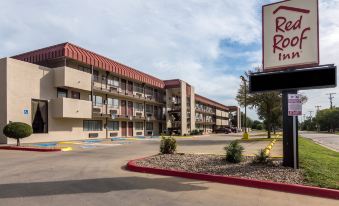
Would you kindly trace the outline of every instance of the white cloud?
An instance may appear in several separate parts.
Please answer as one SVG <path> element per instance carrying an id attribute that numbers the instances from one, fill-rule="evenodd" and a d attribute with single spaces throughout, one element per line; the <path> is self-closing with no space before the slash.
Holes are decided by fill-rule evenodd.
<path id="1" fill-rule="evenodd" d="M 56 1 L 52 0 L 28 1 L 13 0 L 9 1 L 0 1 L 0 39 L 0 56 L 9 56 L 22 52 L 62 42 L 69 41 L 156 76 L 163 79 L 180 78 L 195 86 L 197 92 L 226 104 L 236 104 L 234 98 L 240 82 L 239 73 L 261 64 L 261 51 L 246 51 L 236 52 L 220 47 L 220 41 L 226 40 L 240 46 L 261 42 L 261 5 L 256 1 L 242 0 L 234 1 L 216 0 L 212 1 L 204 0 L 172 0 L 168 1 L 150 0 L 102 0 L 94 1 L 76 0 L 72 1 L 62 0 Z M 321 33 L 321 57 L 322 63 L 336 63 L 339 58 L 338 36 L 339 28 L 338 17 L 339 2 L 335 1 L 321 1 L 320 11 Z M 248 64 L 243 66 L 235 66 L 231 63 L 225 62 L 214 64 L 221 55 L 246 59 Z M 316 92 L 306 92 L 311 94 L 309 102 L 305 107 L 312 108 L 315 100 L 312 96 Z M 319 104 L 324 104 L 327 100 L 325 95 Z M 251 117 L 255 117 L 252 111 Z"/>
<path id="2" fill-rule="evenodd" d="M 337 21 L 339 18 L 339 0 L 324 1 L 320 1 L 319 11 L 320 31 L 320 64 L 333 64 L 339 65 L 339 22 Z M 339 88 L 337 87 L 335 88 L 323 89 L 304 91 L 304 92 L 308 97 L 308 101 L 305 105 L 303 109 L 305 114 L 309 115 L 309 111 L 313 111 L 313 117 L 316 110 L 315 106 L 320 105 L 322 109 L 329 108 L 330 106 L 329 100 L 326 94 L 330 92 L 334 92 L 337 93 L 334 100 L 334 105 L 339 106 Z"/>

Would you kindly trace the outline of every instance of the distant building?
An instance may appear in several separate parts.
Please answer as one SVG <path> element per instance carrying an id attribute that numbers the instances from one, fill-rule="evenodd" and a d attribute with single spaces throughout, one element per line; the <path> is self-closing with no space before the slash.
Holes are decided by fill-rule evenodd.
<path id="1" fill-rule="evenodd" d="M 53 141 L 92 138 L 105 138 L 114 137 L 158 135 L 169 130 L 175 131 L 182 135 L 188 134 L 195 129 L 201 130 L 205 133 L 211 133 L 216 128 L 230 126 L 229 115 L 230 111 L 240 112 L 238 107 L 229 107 L 196 94 L 193 86 L 179 79 L 164 81 L 152 76 L 70 43 L 65 43 L 33 51 L 7 58 L 0 59 L 0 142 L 6 144 L 7 140 L 2 133 L 4 125 L 11 121 L 13 122 L 20 121 L 32 125 L 34 133 L 30 138 L 39 141 Z"/>

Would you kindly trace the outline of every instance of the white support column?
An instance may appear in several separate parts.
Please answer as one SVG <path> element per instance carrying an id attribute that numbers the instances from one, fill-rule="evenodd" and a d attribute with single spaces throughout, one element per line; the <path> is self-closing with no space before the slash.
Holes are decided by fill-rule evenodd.
<path id="1" fill-rule="evenodd" d="M 187 86 L 185 82 L 181 81 L 180 87 L 181 89 L 181 95 L 180 93 L 181 99 L 181 135 L 187 134 L 187 101 L 186 86 Z"/>

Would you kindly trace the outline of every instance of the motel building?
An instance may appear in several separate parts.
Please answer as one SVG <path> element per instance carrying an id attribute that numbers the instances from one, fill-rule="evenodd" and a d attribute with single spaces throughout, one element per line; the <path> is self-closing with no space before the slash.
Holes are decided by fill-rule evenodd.
<path id="1" fill-rule="evenodd" d="M 171 129 L 182 135 L 188 134 L 195 129 L 201 130 L 205 133 L 212 133 L 216 128 L 234 126 L 240 128 L 240 120 L 238 119 L 238 125 L 230 125 L 230 113 L 236 113 L 239 118 L 239 107 L 231 106 L 229 107 L 195 93 L 194 86 L 178 79 L 170 80 L 162 80 L 70 43 L 64 43 L 13 56 L 0 59 L 0 143 L 7 143 L 7 138 L 2 134 L 3 128 L 8 122 L 25 122 L 33 127 L 33 135 L 26 139 L 32 141 L 50 141 L 71 140 L 93 138 L 100 138 L 159 135 Z"/>

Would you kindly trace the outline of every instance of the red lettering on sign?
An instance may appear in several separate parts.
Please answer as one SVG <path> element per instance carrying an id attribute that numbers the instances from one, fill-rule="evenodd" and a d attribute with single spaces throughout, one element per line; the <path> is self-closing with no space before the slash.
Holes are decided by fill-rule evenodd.
<path id="1" fill-rule="evenodd" d="M 292 20 L 287 19 L 287 17 L 278 16 L 275 20 L 275 30 L 276 34 L 273 37 L 273 45 L 272 49 L 274 54 L 278 52 L 278 57 L 279 61 L 289 60 L 292 59 L 299 58 L 302 50 L 304 41 L 308 38 L 307 33 L 312 29 L 309 27 L 302 29 L 302 25 L 303 15 L 300 15 L 298 19 Z M 290 31 L 298 32 L 300 30 L 300 34 L 294 36 L 288 35 Z M 296 51 L 291 51 L 291 47 L 297 49 Z M 284 51 L 288 49 L 288 52 Z"/>

